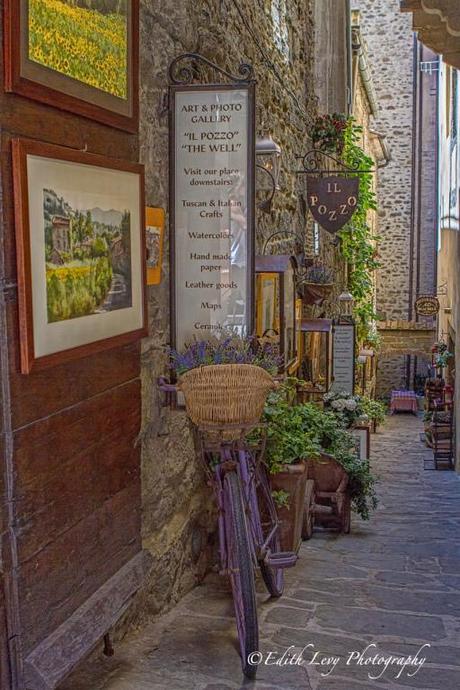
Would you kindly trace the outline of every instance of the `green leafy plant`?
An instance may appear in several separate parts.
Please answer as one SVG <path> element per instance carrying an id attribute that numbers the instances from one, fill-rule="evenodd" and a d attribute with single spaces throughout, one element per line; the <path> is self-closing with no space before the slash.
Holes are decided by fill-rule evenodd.
<path id="1" fill-rule="evenodd" d="M 436 354 L 435 357 L 435 366 L 439 368 L 442 367 L 446 367 L 448 363 L 449 359 L 451 359 L 454 355 L 450 352 L 446 350 L 444 351 Z"/>
<path id="2" fill-rule="evenodd" d="M 295 463 L 302 459 L 315 458 L 319 463 L 322 451 L 332 456 L 342 465 L 349 475 L 349 485 L 353 510 L 365 520 L 369 518 L 370 512 L 376 507 L 375 480 L 371 472 L 369 460 L 359 460 L 356 452 L 355 441 L 334 413 L 325 411 L 311 403 L 292 405 L 292 393 L 299 382 L 292 376 L 268 396 L 264 414 L 264 421 L 266 425 L 266 460 L 270 473 L 281 472 L 283 465 Z"/>
<path id="3" fill-rule="evenodd" d="M 341 427 L 333 413 L 327 412 L 310 403 L 300 406 L 299 414 L 305 427 L 309 429 L 314 439 L 320 446 L 323 452 L 332 456 L 346 471 L 349 477 L 349 488 L 353 510 L 364 520 L 369 519 L 371 511 L 377 507 L 377 497 L 375 491 L 376 480 L 371 471 L 369 460 L 361 460 L 356 453 L 355 442 L 351 434 Z"/>
<path id="4" fill-rule="evenodd" d="M 280 397 L 273 399 L 273 397 L 266 403 L 263 419 L 266 425 L 266 460 L 269 470 L 272 474 L 282 471 L 283 466 L 297 463 L 302 460 L 319 456 L 321 450 L 314 433 L 305 426 L 302 415 L 302 406 L 296 405 L 291 405 Z"/>
<path id="5" fill-rule="evenodd" d="M 373 186 L 373 172 L 364 172 L 359 175 L 359 195 L 356 209 L 351 219 L 340 232 L 340 251 L 350 268 L 348 287 L 355 301 L 354 312 L 358 333 L 358 339 L 363 340 L 376 345 L 378 340 L 374 326 L 377 316 L 375 312 L 374 303 L 373 273 L 379 266 L 375 244 L 377 237 L 373 237 L 368 218 L 369 211 L 377 209 L 375 192 Z M 356 124 L 353 118 L 349 118 L 344 134 L 344 145 L 341 157 L 345 165 L 362 170 L 371 170 L 373 166 L 373 161 L 363 150 L 358 143 L 362 135 L 362 127 Z"/>
<path id="6" fill-rule="evenodd" d="M 317 117 L 310 132 L 310 136 L 316 148 L 332 153 L 341 154 L 344 146 L 345 140 L 344 136 L 347 125 L 347 120 L 346 116 L 340 113 L 334 113 L 332 114 L 325 114 Z"/>
<path id="7" fill-rule="evenodd" d="M 282 490 L 272 490 L 272 496 L 274 500 L 277 507 L 282 508 L 287 508 L 289 511 L 289 495 L 286 491 Z"/>
<path id="8" fill-rule="evenodd" d="M 384 423 L 386 419 L 387 410 L 387 406 L 383 402 L 376 400 L 370 398 L 366 396 L 362 396 L 360 401 L 361 411 L 365 414 L 373 421 L 377 424 L 380 425 Z"/>

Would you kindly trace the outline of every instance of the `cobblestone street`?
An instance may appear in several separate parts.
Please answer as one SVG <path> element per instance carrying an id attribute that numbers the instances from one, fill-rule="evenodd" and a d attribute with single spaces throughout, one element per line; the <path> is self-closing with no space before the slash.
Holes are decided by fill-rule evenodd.
<path id="1" fill-rule="evenodd" d="M 289 647 L 314 646 L 304 653 L 305 666 L 260 665 L 255 689 L 262 690 L 305 688 L 316 690 L 367 690 L 371 688 L 439 690 L 458 690 L 460 684 L 460 480 L 454 472 L 423 471 L 432 454 L 420 443 L 421 421 L 412 416 L 401 415 L 390 418 L 382 431 L 372 437 L 372 461 L 380 479 L 380 507 L 368 524 L 355 520 L 350 537 L 316 531 L 312 540 L 302 546 L 300 563 L 288 573 L 285 594 L 279 601 L 269 601 L 260 589 L 261 652 L 266 656 L 271 650 L 280 656 Z M 224 583 L 216 576 L 209 577 L 205 585 L 195 589 L 168 615 L 117 646 L 115 658 L 94 660 L 65 683 L 62 690 L 228 690 L 242 687 L 231 602 Z M 395 681 L 401 667 L 388 667 L 377 682 L 370 681 L 368 675 L 381 675 L 383 667 L 346 664 L 350 652 L 363 651 L 372 642 L 385 657 L 414 655 L 424 643 L 429 645 L 417 656 L 426 658 L 426 662 L 411 679 L 415 667 L 407 667 Z M 307 662 L 317 650 L 316 662 L 325 657 L 341 657 L 332 671 L 330 663 L 322 667 Z M 364 657 L 376 656 L 371 647 Z"/>

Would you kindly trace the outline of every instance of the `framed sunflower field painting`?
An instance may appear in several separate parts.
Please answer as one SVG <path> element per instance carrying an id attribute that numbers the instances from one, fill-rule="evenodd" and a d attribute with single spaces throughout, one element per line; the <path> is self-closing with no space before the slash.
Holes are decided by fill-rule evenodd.
<path id="1" fill-rule="evenodd" d="M 7 90 L 127 131 L 136 131 L 138 124 L 138 66 L 139 0 L 5 0 L 5 86 Z"/>

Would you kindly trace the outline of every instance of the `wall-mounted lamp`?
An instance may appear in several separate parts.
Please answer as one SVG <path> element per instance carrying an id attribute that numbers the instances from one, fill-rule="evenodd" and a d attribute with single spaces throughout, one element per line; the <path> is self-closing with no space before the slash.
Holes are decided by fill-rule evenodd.
<path id="1" fill-rule="evenodd" d="M 258 208 L 263 211 L 268 213 L 270 212 L 273 199 L 275 192 L 280 190 L 279 181 L 281 166 L 281 147 L 275 142 L 270 134 L 267 134 L 257 139 L 255 148 L 257 159 L 257 168 L 265 172 L 270 177 L 272 188 L 269 197 L 258 204 Z"/>
<path id="2" fill-rule="evenodd" d="M 353 317 L 353 309 L 354 301 L 353 297 L 350 292 L 344 291 L 339 295 L 338 299 L 340 306 L 340 313 L 342 317 Z"/>

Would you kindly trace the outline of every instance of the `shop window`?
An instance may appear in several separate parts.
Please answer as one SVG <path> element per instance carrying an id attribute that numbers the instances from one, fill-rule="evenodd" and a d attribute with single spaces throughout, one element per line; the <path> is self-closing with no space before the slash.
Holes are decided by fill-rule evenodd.
<path id="1" fill-rule="evenodd" d="M 271 10 L 273 25 L 274 42 L 280 52 L 287 63 L 290 58 L 289 41 L 289 33 L 287 23 L 287 15 L 286 0 L 272 0 L 271 6 Z"/>

